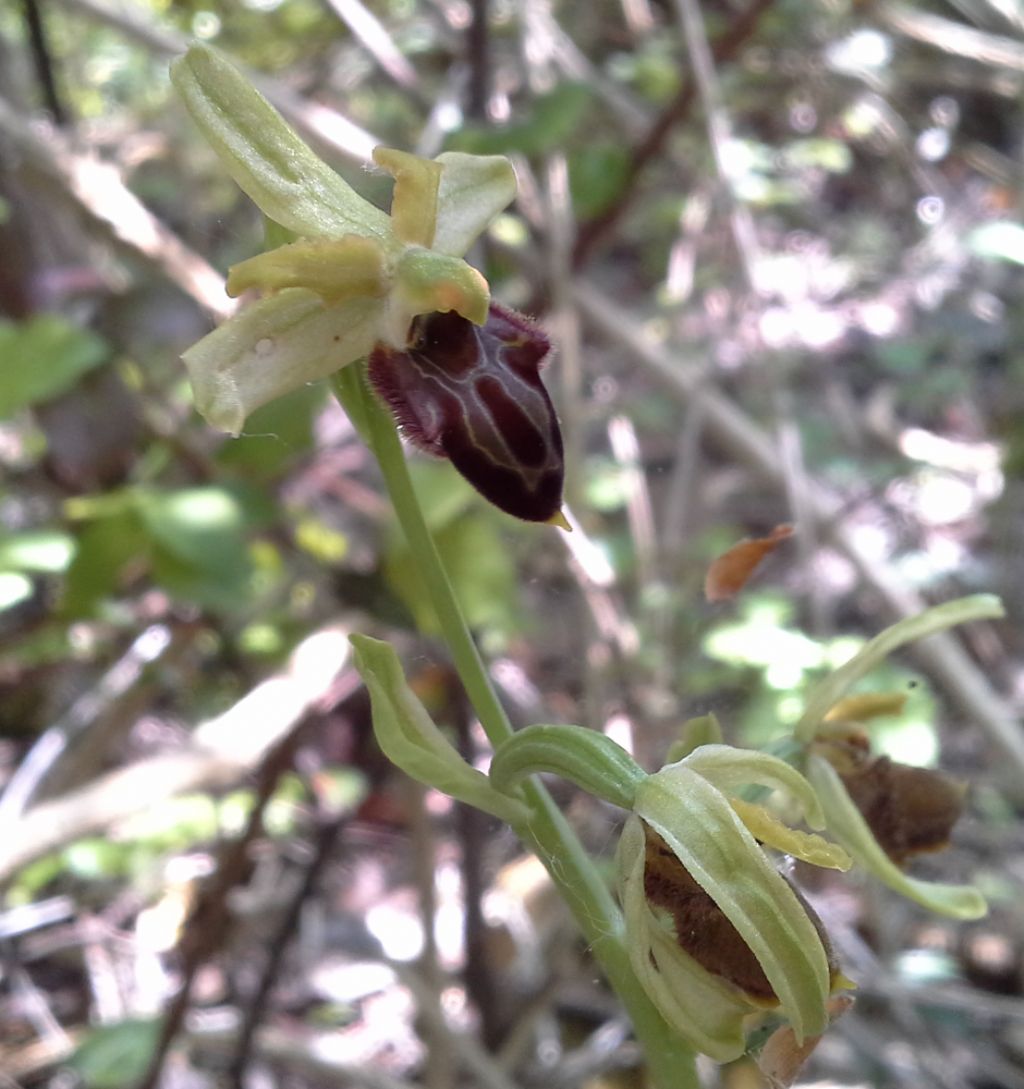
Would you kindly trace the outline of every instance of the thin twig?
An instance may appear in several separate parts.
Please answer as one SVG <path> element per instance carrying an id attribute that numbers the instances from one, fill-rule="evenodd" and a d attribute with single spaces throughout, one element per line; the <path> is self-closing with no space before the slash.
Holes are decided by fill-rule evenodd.
<path id="1" fill-rule="evenodd" d="M 58 186 L 60 192 L 81 209 L 106 240 L 131 251 L 179 287 L 214 318 L 224 319 L 234 311 L 234 303 L 225 296 L 223 277 L 204 259 L 190 249 L 146 208 L 125 184 L 117 168 L 94 157 L 75 154 L 60 132 L 52 132 L 45 141 L 12 104 L 0 99 L 0 132 L 23 161 L 22 169 L 30 168 Z"/>
<path id="2" fill-rule="evenodd" d="M 381 143 L 379 139 L 347 118 L 335 109 L 305 100 L 284 84 L 261 74 L 245 71 L 246 76 L 286 118 L 294 126 L 321 149 L 361 165 L 370 161 L 373 148 Z M 186 52 L 190 42 L 187 37 L 154 25 L 149 16 L 149 11 L 138 5 L 126 4 L 115 9 L 100 0 L 58 0 L 69 10 L 109 26 L 150 51 L 169 57 Z"/>
<path id="3" fill-rule="evenodd" d="M 312 896 L 326 864 L 330 858 L 338 837 L 350 814 L 345 812 L 322 822 L 316 834 L 313 856 L 308 864 L 302 881 L 269 943 L 269 952 L 264 962 L 257 987 L 246 1007 L 234 1046 L 234 1053 L 228 1069 L 229 1084 L 242 1089 L 247 1069 L 254 1056 L 255 1037 L 286 950 L 297 929 L 303 907 Z"/>
<path id="4" fill-rule="evenodd" d="M 253 865 L 249 849 L 254 840 L 262 834 L 264 812 L 281 778 L 292 766 L 295 750 L 304 727 L 319 716 L 305 716 L 268 756 L 260 769 L 254 803 L 242 834 L 227 844 L 221 852 L 214 874 L 201 893 L 184 928 L 180 948 L 182 962 L 180 987 L 162 1018 L 159 1036 L 146 1072 L 137 1089 L 156 1089 L 172 1045 L 182 1027 L 190 1003 L 194 981 L 199 970 L 226 942 L 233 920 L 229 904 L 231 891 L 247 882 Z"/>
<path id="5" fill-rule="evenodd" d="M 576 268 L 583 266 L 591 256 L 594 249 L 619 222 L 637 194 L 637 181 L 648 165 L 661 155 L 664 145 L 671 130 L 687 116 L 696 98 L 696 83 L 689 77 L 683 83 L 673 99 L 654 122 L 645 136 L 632 152 L 620 197 L 602 213 L 580 227 L 573 255 L 573 263 Z M 716 63 L 720 64 L 732 58 L 753 34 L 763 13 L 771 6 L 773 0 L 753 0 L 748 8 L 734 19 L 730 28 L 713 46 L 712 55 Z"/>
<path id="6" fill-rule="evenodd" d="M 483 874 L 483 853 L 486 825 L 490 818 L 477 808 L 463 803 L 456 803 L 455 826 L 460 848 L 464 908 L 463 931 L 465 965 L 462 974 L 468 996 L 476 1009 L 480 1020 L 480 1033 L 484 1044 L 492 1053 L 499 1047 L 502 1029 L 499 1006 L 496 1000 L 498 993 L 487 942 L 487 929 L 482 907 L 482 902 L 486 887 Z M 466 762 L 473 766 L 476 756 L 468 707 L 461 692 L 454 692 L 448 706 L 454 718 L 459 754 Z"/>
<path id="7" fill-rule="evenodd" d="M 32 807 L 0 843 L 0 886 L 11 879 L 22 866 L 73 841 L 98 832 L 181 792 L 228 788 L 252 772 L 280 740 L 320 702 L 340 698 L 338 693 L 354 689 L 359 681 L 354 671 L 343 671 L 349 652 L 347 637 L 341 630 L 329 629 L 313 633 L 297 647 L 283 673 L 262 682 L 225 713 L 197 727 L 186 751 L 162 754 L 110 773 L 62 798 Z"/>
<path id="8" fill-rule="evenodd" d="M 36 75 L 43 93 L 43 97 L 56 125 L 63 126 L 68 122 L 68 114 L 58 91 L 52 55 L 47 39 L 46 28 L 39 5 L 39 0 L 23 0 L 23 11 L 29 34 L 29 39 Z"/>
<path id="9" fill-rule="evenodd" d="M 477 120 L 482 120 L 486 118 L 491 85 L 490 56 L 489 0 L 471 0 L 472 16 L 466 35 L 466 46 L 470 72 L 467 107 L 469 116 Z"/>

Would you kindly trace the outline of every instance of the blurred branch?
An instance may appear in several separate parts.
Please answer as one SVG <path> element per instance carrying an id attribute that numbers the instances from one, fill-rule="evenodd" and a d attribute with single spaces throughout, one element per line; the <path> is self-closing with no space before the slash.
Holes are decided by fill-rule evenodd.
<path id="1" fill-rule="evenodd" d="M 36 75 L 41 87 L 44 99 L 55 123 L 61 127 L 67 122 L 67 114 L 58 92 L 52 55 L 48 45 L 45 25 L 39 5 L 39 0 L 23 0 L 23 9 Z"/>
<path id="2" fill-rule="evenodd" d="M 479 121 L 486 120 L 491 81 L 490 60 L 489 5 L 488 0 L 471 0 L 472 16 L 466 35 L 466 50 L 468 55 L 470 75 L 468 91 L 468 110 L 469 116 Z"/>
<path id="3" fill-rule="evenodd" d="M 224 714 L 198 727 L 185 751 L 152 757 L 106 775 L 64 797 L 32 807 L 10 831 L 0 847 L 0 886 L 9 881 L 21 867 L 71 842 L 103 830 L 180 793 L 226 789 L 254 770 L 274 747 L 309 714 L 339 698 L 339 691 L 353 690 L 359 683 L 353 671 L 343 672 L 350 651 L 345 633 L 339 629 L 326 629 L 309 636 L 294 650 L 286 670 L 258 685 Z"/>
<path id="4" fill-rule="evenodd" d="M 398 47 L 384 24 L 359 0 L 326 0 L 329 6 L 385 73 L 422 105 L 426 104 L 419 86 L 419 78 L 415 69 Z"/>
<path id="5" fill-rule="evenodd" d="M 457 1057 L 463 1069 L 472 1076 L 473 1083 L 479 1089 L 518 1089 L 517 1084 L 498 1064 L 473 1035 L 454 1030 L 449 1026 L 442 1007 L 439 994 L 417 973 L 407 965 L 392 963 L 393 967 L 400 980 L 411 992 L 417 1004 L 418 1011 L 438 1045 L 444 1046 Z"/>
<path id="6" fill-rule="evenodd" d="M 336 1043 L 336 1032 L 295 1032 L 273 1026 L 258 1031 L 255 1041 L 255 1051 L 263 1061 L 274 1064 L 293 1074 L 310 1079 L 320 1089 L 328 1089 L 335 1086 L 356 1089 L 419 1089 L 414 1083 L 370 1066 L 330 1058 Z M 235 1045 L 236 1029 L 190 1026 L 185 1033 L 190 1045 L 220 1054 L 230 1052 Z"/>
<path id="7" fill-rule="evenodd" d="M 766 433 L 737 406 L 705 385 L 696 369 L 686 367 L 671 351 L 642 332 L 635 317 L 591 284 L 578 281 L 573 291 L 583 314 L 603 336 L 625 348 L 686 402 L 700 394 L 705 432 L 737 462 L 746 466 L 759 480 L 780 491 L 785 487 L 785 475 L 780 455 Z M 1024 736 L 1009 705 L 991 687 L 986 677 L 952 634 L 940 634 L 914 645 L 912 652 L 970 721 L 975 721 L 1016 771 L 1016 781 L 1024 771 Z M 866 554 L 838 518 L 840 505 L 824 486 L 808 478 L 807 510 L 822 536 L 828 539 L 853 563 L 865 585 L 879 595 L 892 617 L 901 618 L 917 614 L 925 608 L 924 600 L 880 560 Z"/>
<path id="8" fill-rule="evenodd" d="M 60 194 L 84 211 L 107 239 L 139 256 L 192 298 L 209 314 L 220 320 L 234 311 L 234 303 L 225 296 L 222 276 L 201 257 L 192 251 L 145 207 L 124 183 L 117 168 L 94 157 L 75 154 L 61 133 L 53 131 L 45 138 L 23 118 L 15 108 L 0 97 L 0 132 L 22 159 L 21 170 L 30 169 L 56 185 Z"/>
<path id="9" fill-rule="evenodd" d="M 193 625 L 173 629 L 161 623 L 149 627 L 133 641 L 128 649 L 89 690 L 79 696 L 63 716 L 38 738 L 7 783 L 0 798 L 0 839 L 9 832 L 31 802 L 55 794 L 91 777 L 107 757 L 113 743 L 122 738 L 151 697 L 150 669 L 155 663 L 174 659 L 190 644 L 195 631 Z"/>
<path id="10" fill-rule="evenodd" d="M 966 58 L 988 65 L 1024 71 L 1024 44 L 1003 36 L 981 31 L 952 20 L 899 3 L 890 3 L 879 6 L 878 13 L 882 23 L 897 32 L 947 53 Z"/>
<path id="11" fill-rule="evenodd" d="M 297 932 L 303 908 L 312 897 L 324 868 L 329 860 L 342 827 L 350 818 L 348 811 L 330 818 L 323 814 L 315 837 L 314 854 L 307 866 L 301 883 L 283 915 L 267 948 L 267 953 L 256 988 L 244 1011 L 228 1073 L 230 1084 L 243 1087 L 247 1069 L 253 1057 L 256 1034 L 290 942 Z"/>
<path id="12" fill-rule="evenodd" d="M 675 0 L 678 21 L 692 69 L 695 88 L 703 113 L 707 136 L 722 196 L 725 200 L 734 243 L 748 290 L 759 294 L 764 288 L 760 279 L 759 247 L 752 217 L 748 208 L 736 199 L 731 169 L 727 157 L 732 132 L 702 15 L 696 0 Z"/>
<path id="13" fill-rule="evenodd" d="M 323 150 L 333 152 L 361 165 L 370 161 L 372 149 L 382 142 L 335 109 L 307 101 L 276 80 L 250 71 L 233 58 L 234 62 L 271 103 L 303 134 Z M 172 31 L 155 27 L 148 17 L 148 9 L 126 3 L 116 10 L 100 0 L 57 0 L 73 13 L 96 20 L 118 31 L 153 52 L 170 56 L 184 53 L 190 44 L 189 39 Z"/>
<path id="14" fill-rule="evenodd" d="M 581 226 L 574 249 L 573 262 L 577 268 L 586 263 L 595 247 L 618 223 L 635 197 L 639 177 L 648 164 L 660 156 L 672 128 L 687 116 L 696 97 L 696 84 L 694 78 L 686 78 L 674 97 L 632 152 L 621 194 L 618 200 L 602 213 Z M 729 29 L 712 47 L 712 58 L 719 64 L 733 58 L 755 31 L 761 16 L 771 5 L 774 0 L 752 0 L 747 9 L 733 19 Z"/>
<path id="15" fill-rule="evenodd" d="M 303 714 L 276 741 L 261 763 L 257 779 L 254 804 L 242 833 L 220 849 L 213 874 L 203 885 L 192 910 L 182 929 L 178 947 L 181 963 L 181 982 L 178 990 L 169 1003 L 160 1022 L 159 1035 L 146 1071 L 137 1089 L 155 1089 L 160 1084 L 171 1046 L 181 1030 L 188 1010 L 197 973 L 227 942 L 233 921 L 231 894 L 249 881 L 254 865 L 251 846 L 263 833 L 265 810 L 283 775 L 293 767 L 295 752 L 303 729 L 311 720 L 310 714 Z M 240 1078 L 234 1084 L 237 1089 L 243 1089 Z"/>

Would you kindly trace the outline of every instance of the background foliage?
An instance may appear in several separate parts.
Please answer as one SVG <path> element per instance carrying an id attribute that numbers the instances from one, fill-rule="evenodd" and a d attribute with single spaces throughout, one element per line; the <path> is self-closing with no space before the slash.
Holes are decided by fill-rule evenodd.
<path id="1" fill-rule="evenodd" d="M 261 247 L 263 226 L 171 98 L 165 64 L 192 37 L 211 41 L 241 63 L 339 171 L 385 206 L 388 181 L 364 167 L 375 142 L 434 154 L 447 147 L 514 156 L 521 196 L 475 255 L 502 301 L 539 316 L 559 348 L 547 375 L 566 430 L 574 534 L 521 526 L 484 505 L 444 464 L 416 460 L 416 480 L 468 614 L 516 720 L 581 722 L 631 739 L 641 761 L 656 767 L 684 717 L 715 710 L 733 742 L 767 745 L 797 718 L 806 685 L 914 602 L 991 589 L 1020 616 L 1024 368 L 1021 190 L 1024 15 L 1016 2 L 668 1 L 274 0 L 26 3 L 0 8 L 0 712 L 0 1083 L 27 1086 L 217 1085 L 635 1085 L 626 1030 L 534 868 L 488 825 L 391 776 L 371 742 L 366 708 L 340 635 L 358 628 L 398 641 L 422 697 L 471 753 L 482 747 L 364 450 L 323 388 L 308 388 L 260 411 L 237 441 L 214 435 L 194 416 L 178 355 L 227 311 L 219 276 Z M 920 864 L 922 872 L 980 883 L 994 906 L 988 921 L 955 929 L 871 888 L 830 883 L 810 891 L 860 992 L 857 1007 L 821 1045 L 807 1076 L 847 1085 L 1024 1086 L 1021 894 L 1021 634 L 1011 618 L 898 662 L 871 684 L 911 690 L 907 714 L 879 730 L 878 745 L 909 763 L 940 763 L 972 781 L 970 813 L 951 852 Z M 799 532 L 735 604 L 708 606 L 699 593 L 708 560 L 738 538 L 789 520 Z M 562 796 L 595 851 L 614 842 L 610 813 Z M 743 1064 L 716 1076 L 734 1085 L 756 1084 Z"/>

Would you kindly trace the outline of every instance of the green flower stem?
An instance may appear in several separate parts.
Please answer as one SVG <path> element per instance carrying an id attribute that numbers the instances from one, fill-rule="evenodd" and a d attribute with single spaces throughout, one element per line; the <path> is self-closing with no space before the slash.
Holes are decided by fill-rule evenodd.
<path id="1" fill-rule="evenodd" d="M 643 990 L 631 966 L 624 942 L 622 916 L 604 880 L 546 790 L 535 780 L 523 784 L 522 793 L 530 808 L 530 818 L 513 829 L 545 865 L 630 1017 L 644 1051 L 653 1089 L 699 1089 L 692 1048 L 669 1027 Z M 334 392 L 378 461 L 392 503 L 410 548 L 410 553 L 429 592 L 456 669 L 491 744 L 496 747 L 513 735 L 512 727 L 490 681 L 429 530 L 411 482 L 401 443 L 390 416 L 367 388 L 361 363 L 343 368 L 331 379 Z"/>

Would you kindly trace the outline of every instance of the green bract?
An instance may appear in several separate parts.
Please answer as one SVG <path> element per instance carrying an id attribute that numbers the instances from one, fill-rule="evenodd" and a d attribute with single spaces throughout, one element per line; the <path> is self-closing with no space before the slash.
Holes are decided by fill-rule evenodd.
<path id="1" fill-rule="evenodd" d="M 510 823 L 522 822 L 528 815 L 523 803 L 494 789 L 486 775 L 467 764 L 435 724 L 421 702 L 406 682 L 402 668 L 394 649 L 387 643 L 359 634 L 349 637 L 354 650 L 356 665 L 370 693 L 374 732 L 381 749 L 388 759 L 412 778 Z"/>
<path id="2" fill-rule="evenodd" d="M 630 816 L 623 830 L 617 853 L 619 894 L 626 923 L 630 961 L 644 989 L 666 1021 L 698 1050 L 719 1062 L 726 1062 L 736 1058 L 745 1050 L 744 1019 L 756 1008 L 738 989 L 717 978 L 681 949 L 675 939 L 663 926 L 646 900 L 644 886 L 645 858 L 645 833 L 640 818 Z"/>
<path id="3" fill-rule="evenodd" d="M 857 863 L 894 890 L 938 913 L 957 918 L 972 919 L 983 916 L 988 911 L 984 898 L 972 886 L 958 886 L 921 881 L 908 876 L 889 858 L 851 798 L 839 774 L 810 744 L 818 733 L 827 733 L 826 715 L 838 706 L 854 684 L 900 647 L 963 623 L 981 619 L 996 619 L 1006 614 L 1001 602 L 995 595 L 975 594 L 935 606 L 888 627 L 872 639 L 847 662 L 824 678 L 811 693 L 804 713 L 794 731 L 796 739 L 808 747 L 806 760 L 808 777 L 814 785 L 827 819 L 829 829 Z"/>
<path id="4" fill-rule="evenodd" d="M 390 217 L 361 197 L 308 148 L 266 100 L 216 51 L 198 44 L 171 65 L 171 78 L 192 116 L 230 174 L 266 216 L 301 239 L 236 265 L 227 279 L 229 294 L 255 288 L 274 293 L 246 308 L 184 353 L 199 410 L 212 425 L 237 435 L 249 413 L 266 402 L 366 356 L 377 342 L 404 349 L 411 320 L 419 314 L 454 311 L 478 325 L 486 320 L 490 295 L 486 279 L 461 258 L 471 244 L 515 195 L 515 176 L 506 158 L 447 152 L 430 161 L 394 149 L 376 148 L 373 160 L 396 179 Z"/>
<path id="5" fill-rule="evenodd" d="M 646 776 L 627 751 L 600 732 L 573 725 L 532 725 L 517 731 L 496 750 L 488 775 L 496 788 L 504 792 L 512 791 L 526 776 L 541 772 L 557 774 L 597 797 L 626 809 L 632 807 L 637 786 Z"/>

